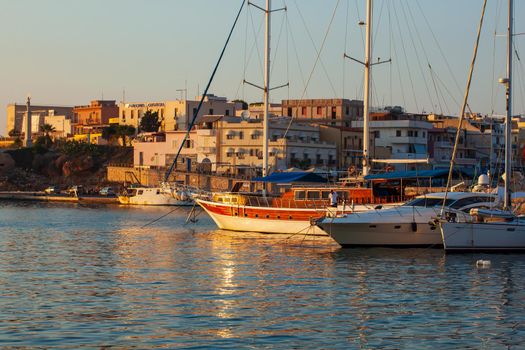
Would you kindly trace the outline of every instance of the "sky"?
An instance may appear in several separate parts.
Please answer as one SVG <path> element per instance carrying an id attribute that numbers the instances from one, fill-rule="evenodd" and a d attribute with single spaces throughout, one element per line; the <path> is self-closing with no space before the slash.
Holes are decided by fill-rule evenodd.
<path id="1" fill-rule="evenodd" d="M 34 104 L 81 105 L 100 98 L 127 102 L 158 101 L 180 98 L 185 88 L 190 99 L 200 94 L 206 85 L 241 4 L 240 0 L 0 0 L 0 46 L 2 50 L 0 69 L 0 135 L 5 135 L 6 107 L 8 103 L 23 103 L 29 94 Z M 483 0 L 374 0 L 373 59 L 393 60 L 373 67 L 373 107 L 400 105 L 410 112 L 432 112 L 457 115 L 463 98 Z M 362 99 L 363 69 L 361 65 L 343 57 L 343 52 L 362 61 L 364 56 L 364 27 L 358 23 L 365 20 L 365 0 L 273 0 L 273 8 L 287 7 L 287 11 L 272 13 L 272 87 L 289 83 L 289 87 L 273 90 L 271 96 L 272 103 L 289 98 L 337 98 Z M 230 43 L 209 92 L 229 98 L 257 102 L 262 100 L 262 91 L 242 83 L 243 79 L 258 85 L 263 85 L 262 62 L 263 58 L 264 14 L 251 5 L 243 9 Z M 470 110 L 486 114 L 504 114 L 504 90 L 496 81 L 505 75 L 506 40 L 503 36 L 506 26 L 506 0 L 489 0 L 469 100 Z M 514 113 L 525 113 L 524 62 L 514 60 Z M 525 33 L 525 22 L 518 22 L 525 14 L 525 0 L 517 0 L 515 4 L 515 33 Z M 515 51 L 525 61 L 525 35 L 515 36 Z M 264 8 L 264 0 L 252 0 Z"/>

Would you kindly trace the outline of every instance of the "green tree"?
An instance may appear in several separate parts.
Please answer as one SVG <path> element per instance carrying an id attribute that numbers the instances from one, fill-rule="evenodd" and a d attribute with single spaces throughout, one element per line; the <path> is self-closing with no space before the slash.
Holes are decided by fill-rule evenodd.
<path id="1" fill-rule="evenodd" d="M 56 131 L 56 129 L 55 127 L 51 125 L 46 123 L 41 126 L 41 130 L 44 134 L 45 139 L 45 143 L 46 147 L 48 147 L 52 144 L 52 140 L 50 136 L 50 134 Z"/>
<path id="2" fill-rule="evenodd" d="M 117 137 L 118 139 L 117 133 L 117 129 L 118 125 L 111 125 L 108 127 L 106 127 L 102 129 L 102 138 L 106 140 L 110 143 L 114 143 L 113 142 Z"/>
<path id="3" fill-rule="evenodd" d="M 158 112 L 157 111 L 153 112 L 151 110 L 147 110 L 142 117 L 140 123 L 140 128 L 139 126 L 140 131 L 147 132 L 156 132 L 158 131 L 161 124 L 161 120 L 159 120 Z"/>
<path id="4" fill-rule="evenodd" d="M 132 136 L 135 135 L 135 131 L 136 131 L 135 127 L 127 125 L 119 125 L 117 126 L 116 127 L 116 135 L 117 137 L 122 139 L 122 145 L 125 147 L 127 144 L 126 139 L 127 141 L 127 138 Z"/>

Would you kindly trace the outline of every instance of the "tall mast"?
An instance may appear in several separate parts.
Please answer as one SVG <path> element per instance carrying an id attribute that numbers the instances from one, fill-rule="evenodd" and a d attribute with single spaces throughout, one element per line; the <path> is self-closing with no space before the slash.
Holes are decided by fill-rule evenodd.
<path id="1" fill-rule="evenodd" d="M 512 49 L 513 27 L 513 0 L 509 0 L 508 5 L 509 9 L 508 18 L 507 41 L 507 68 L 506 91 L 506 108 L 507 110 L 505 128 L 505 172 L 504 187 L 505 190 L 504 207 L 509 210 L 511 206 L 511 187 L 512 157 L 512 145 L 511 141 L 512 137 L 512 65 Z"/>
<path id="2" fill-rule="evenodd" d="M 370 144 L 369 117 L 370 90 L 371 70 L 370 58 L 372 53 L 371 44 L 372 18 L 372 0 L 367 0 L 366 11 L 366 38 L 365 59 L 364 66 L 365 64 L 364 85 L 364 95 L 363 106 L 364 106 L 363 121 L 363 176 L 368 175 L 370 168 L 369 152 Z"/>
<path id="3" fill-rule="evenodd" d="M 265 68 L 264 87 L 264 106 L 263 129 L 263 160 L 262 177 L 267 176 L 268 168 L 268 150 L 269 118 L 269 114 L 270 70 L 270 48 L 271 26 L 271 0 L 266 0 L 266 7 L 265 16 L 266 20 L 265 41 Z"/>

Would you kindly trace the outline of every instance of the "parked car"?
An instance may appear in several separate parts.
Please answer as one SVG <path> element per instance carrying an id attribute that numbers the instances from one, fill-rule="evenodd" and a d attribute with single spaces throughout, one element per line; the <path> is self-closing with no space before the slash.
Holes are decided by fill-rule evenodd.
<path id="1" fill-rule="evenodd" d="M 110 187 L 103 187 L 99 192 L 100 195 L 107 196 L 111 196 L 115 195 L 115 194 L 114 190 Z"/>
<path id="2" fill-rule="evenodd" d="M 46 194 L 56 194 L 60 192 L 60 190 L 58 186 L 50 186 L 46 188 L 45 187 L 44 192 Z"/>
<path id="3" fill-rule="evenodd" d="M 66 192 L 71 196 L 74 196 L 85 193 L 84 192 L 84 189 L 82 185 L 76 185 L 68 188 Z"/>

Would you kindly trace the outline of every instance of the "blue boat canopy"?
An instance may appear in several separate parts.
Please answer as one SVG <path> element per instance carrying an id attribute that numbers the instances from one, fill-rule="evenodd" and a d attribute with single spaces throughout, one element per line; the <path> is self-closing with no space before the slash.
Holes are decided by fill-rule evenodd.
<path id="1" fill-rule="evenodd" d="M 448 176 L 449 169 L 436 169 L 432 170 L 428 170 L 406 171 L 388 172 L 377 174 L 373 174 L 365 176 L 365 180 L 389 180 L 406 179 L 429 178 L 443 178 Z M 454 170 L 453 175 L 459 177 L 466 177 L 471 178 L 472 174 L 464 170 Z"/>
<path id="2" fill-rule="evenodd" d="M 276 183 L 278 183 L 306 182 L 323 183 L 327 182 L 327 179 L 323 178 L 323 177 L 311 172 L 276 172 L 264 177 L 258 177 L 253 179 L 253 181 Z"/>

